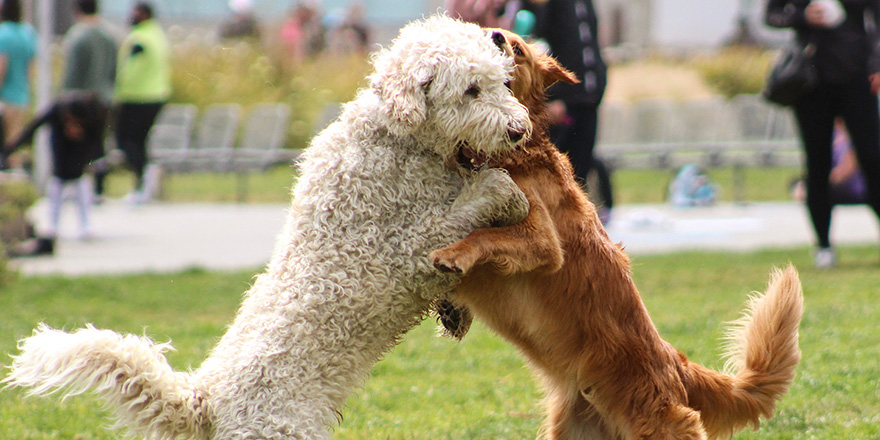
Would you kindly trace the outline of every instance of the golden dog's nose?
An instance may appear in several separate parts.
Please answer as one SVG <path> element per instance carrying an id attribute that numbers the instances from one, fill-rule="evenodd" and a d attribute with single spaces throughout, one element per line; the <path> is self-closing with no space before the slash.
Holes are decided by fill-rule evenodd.
<path id="1" fill-rule="evenodd" d="M 506 42 L 506 40 L 504 36 L 501 32 L 495 31 L 492 34 L 492 39 L 495 45 L 499 47 L 499 48 L 503 48 L 503 47 Z"/>

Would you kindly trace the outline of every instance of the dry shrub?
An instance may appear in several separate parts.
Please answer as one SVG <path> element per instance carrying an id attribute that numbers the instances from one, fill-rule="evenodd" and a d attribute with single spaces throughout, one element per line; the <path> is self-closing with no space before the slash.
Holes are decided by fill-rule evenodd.
<path id="1" fill-rule="evenodd" d="M 292 106 L 292 119 L 289 130 L 288 147 L 303 148 L 310 138 L 314 122 L 322 107 L 327 103 L 349 101 L 361 86 L 370 66 L 365 56 L 324 54 L 294 65 L 280 55 L 276 55 L 251 42 L 239 41 L 219 45 L 210 45 L 199 43 L 183 43 L 175 46 L 173 64 L 174 102 L 191 103 L 203 109 L 208 105 L 216 103 L 239 103 L 247 110 L 251 105 L 263 102 L 284 102 Z"/>
<path id="2" fill-rule="evenodd" d="M 0 181 L 0 287 L 9 280 L 9 273 L 7 267 L 7 258 L 4 250 L 12 247 L 29 237 L 33 231 L 26 217 L 26 212 L 37 199 L 37 193 L 33 185 L 25 179 L 18 179 L 14 181 Z"/>
<path id="3" fill-rule="evenodd" d="M 693 67 L 685 63 L 676 62 L 657 58 L 648 58 L 611 66 L 609 70 L 609 78 L 605 98 L 610 100 L 623 101 L 633 101 L 649 98 L 660 98 L 685 99 L 711 96 L 717 94 Z"/>
<path id="4" fill-rule="evenodd" d="M 759 48 L 747 47 L 731 47 L 724 50 L 715 55 L 697 58 L 693 62 L 694 67 L 699 71 L 706 83 L 716 90 L 722 95 L 729 98 L 741 94 L 758 94 L 763 88 L 768 70 L 773 58 L 773 53 Z"/>

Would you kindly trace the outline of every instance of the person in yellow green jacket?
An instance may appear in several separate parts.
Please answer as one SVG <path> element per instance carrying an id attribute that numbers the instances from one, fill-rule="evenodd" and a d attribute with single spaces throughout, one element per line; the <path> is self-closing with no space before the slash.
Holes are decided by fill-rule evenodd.
<path id="1" fill-rule="evenodd" d="M 116 140 L 135 176 L 135 190 L 127 199 L 134 203 L 143 203 L 149 199 L 149 194 L 145 191 L 144 172 L 148 158 L 146 147 L 147 136 L 160 110 L 171 95 L 171 76 L 170 43 L 158 22 L 154 18 L 153 9 L 149 3 L 139 2 L 134 5 L 130 18 L 132 29 L 120 46 L 114 94 L 114 99 L 118 104 Z"/>

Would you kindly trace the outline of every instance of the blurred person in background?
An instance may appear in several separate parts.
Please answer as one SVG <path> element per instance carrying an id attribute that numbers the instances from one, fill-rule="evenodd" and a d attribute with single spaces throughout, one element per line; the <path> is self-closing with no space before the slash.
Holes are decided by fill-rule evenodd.
<path id="1" fill-rule="evenodd" d="M 232 14 L 220 26 L 218 35 L 222 38 L 249 38 L 260 39 L 260 26 L 254 13 L 252 0 L 230 0 L 229 4 Z"/>
<path id="2" fill-rule="evenodd" d="M 110 31 L 98 15 L 98 0 L 76 0 L 74 4 L 75 25 L 65 34 L 63 45 L 65 59 L 63 71 L 62 91 L 91 91 L 97 93 L 99 97 L 108 103 L 112 100 L 115 81 L 118 46 Z"/>
<path id="3" fill-rule="evenodd" d="M 813 60 L 818 72 L 819 82 L 815 88 L 807 93 L 793 108 L 806 158 L 806 202 L 817 241 L 814 256 L 815 267 L 824 269 L 836 265 L 836 256 L 829 239 L 832 207 L 830 176 L 832 168 L 832 147 L 835 118 L 842 117 L 867 187 L 867 202 L 880 219 L 880 120 L 877 93 L 880 88 L 880 33 L 876 24 L 880 24 L 880 0 L 849 0 L 842 2 L 835 0 L 769 0 L 766 6 L 765 21 L 769 26 L 779 28 L 792 28 L 799 43 L 803 45 L 812 44 L 815 48 Z M 876 25 L 866 28 L 866 18 Z"/>
<path id="4" fill-rule="evenodd" d="M 597 189 L 591 196 L 604 225 L 610 220 L 610 213 L 613 203 L 610 181 L 605 167 L 594 158 L 598 124 L 598 109 L 604 95 L 607 79 L 607 68 L 600 50 L 598 38 L 598 16 L 591 0 L 552 0 L 544 2 L 525 3 L 525 7 L 533 12 L 537 18 L 535 36 L 545 41 L 551 54 L 580 80 L 579 84 L 556 83 L 548 91 L 548 110 L 551 120 L 550 136 L 555 145 L 570 158 L 576 176 L 586 187 L 590 173 L 594 171 L 598 178 Z"/>
<path id="5" fill-rule="evenodd" d="M 477 24 L 484 27 L 502 28 L 512 30 L 515 14 L 522 8 L 522 2 L 519 0 L 445 0 L 445 8 L 449 16 Z"/>
<path id="6" fill-rule="evenodd" d="M 37 33 L 30 24 L 22 22 L 22 8 L 19 0 L 3 0 L 0 6 L 0 113 L 3 119 L 1 140 L 18 135 L 26 119 L 31 101 L 30 73 L 32 64 L 37 52 Z"/>
<path id="7" fill-rule="evenodd" d="M 283 23 L 279 32 L 279 38 L 286 53 L 294 62 L 299 62 L 308 57 L 312 57 L 323 51 L 325 44 L 325 32 L 319 7 L 320 6 L 311 1 L 304 1 L 295 5 L 291 10 L 288 17 Z"/>
<path id="8" fill-rule="evenodd" d="M 110 31 L 98 14 L 99 6 L 97 0 L 75 0 L 74 5 L 75 24 L 65 35 L 63 45 L 65 59 L 62 77 L 62 92 L 77 91 L 95 92 L 105 105 L 109 106 L 112 101 L 116 74 L 118 46 Z M 95 202 L 103 202 L 104 181 L 109 169 L 105 159 L 94 163 L 95 173 Z"/>
<path id="9" fill-rule="evenodd" d="M 852 147 L 849 137 L 842 119 L 836 117 L 832 153 L 832 168 L 829 175 L 830 198 L 832 205 L 843 205 L 864 204 L 867 200 L 867 190 L 864 178 Z M 806 202 L 806 179 L 798 178 L 791 185 L 792 198 L 800 202 Z"/>
<path id="10" fill-rule="evenodd" d="M 591 0 L 536 0 L 523 2 L 499 0 L 447 0 L 446 7 L 449 15 L 490 27 L 501 27 L 531 34 L 540 40 L 557 60 L 580 80 L 579 84 L 556 83 L 548 91 L 548 112 L 550 116 L 550 136 L 553 143 L 570 158 L 576 176 L 587 189 L 591 189 L 591 199 L 596 205 L 602 223 L 607 224 L 610 220 L 613 197 L 609 172 L 602 162 L 593 158 L 598 126 L 598 108 L 604 95 L 607 79 L 607 67 L 601 55 L 598 38 L 598 16 Z M 521 9 L 532 13 L 536 19 L 533 29 L 520 30 Z"/>
<path id="11" fill-rule="evenodd" d="M 21 255 L 32 255 L 49 254 L 53 252 L 60 225 L 60 215 L 66 187 L 72 188 L 76 194 L 75 198 L 80 215 L 80 239 L 90 239 L 93 235 L 89 219 L 92 191 L 90 180 L 84 176 L 86 167 L 93 161 L 103 155 L 103 143 L 107 112 L 106 102 L 95 92 L 72 91 L 61 94 L 49 108 L 37 115 L 17 137 L 13 139 L 5 149 L 8 155 L 24 144 L 31 142 L 38 128 L 45 124 L 50 127 L 52 162 L 52 175 L 47 183 L 46 195 L 48 203 L 49 221 L 47 226 L 38 236 L 34 242 L 25 246 L 26 250 L 17 252 Z"/>
<path id="12" fill-rule="evenodd" d="M 359 1 L 355 1 L 350 4 L 344 15 L 332 29 L 328 38 L 328 46 L 334 53 L 341 54 L 355 54 L 366 55 L 369 49 L 370 35 L 370 30 L 366 18 L 363 3 Z"/>
<path id="13" fill-rule="evenodd" d="M 139 204 L 149 201 L 151 195 L 148 189 L 153 185 L 145 183 L 145 170 L 148 158 L 146 143 L 148 134 L 162 107 L 171 95 L 171 75 L 170 44 L 159 23 L 155 20 L 152 6 L 144 2 L 138 2 L 133 7 L 130 18 L 132 30 L 122 43 L 119 51 L 114 98 L 118 105 L 116 116 L 116 145 L 124 154 L 128 164 L 135 176 L 134 191 L 125 198 L 129 203 Z"/>

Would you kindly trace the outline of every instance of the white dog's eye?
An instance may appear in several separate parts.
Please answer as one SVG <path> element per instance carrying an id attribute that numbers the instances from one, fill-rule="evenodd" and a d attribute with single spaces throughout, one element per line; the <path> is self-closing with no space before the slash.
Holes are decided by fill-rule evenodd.
<path id="1" fill-rule="evenodd" d="M 470 96 L 473 98 L 477 98 L 479 96 L 480 92 L 479 88 L 477 86 L 473 85 L 472 85 L 465 91 L 465 95 Z"/>

